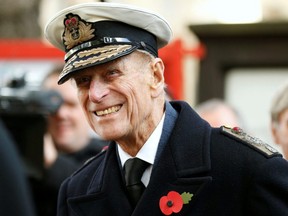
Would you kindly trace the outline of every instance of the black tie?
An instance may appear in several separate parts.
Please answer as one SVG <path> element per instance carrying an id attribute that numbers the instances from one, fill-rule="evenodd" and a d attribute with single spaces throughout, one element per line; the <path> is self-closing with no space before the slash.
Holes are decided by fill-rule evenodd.
<path id="1" fill-rule="evenodd" d="M 150 164 L 138 158 L 131 158 L 126 161 L 124 165 L 125 175 L 126 186 L 128 194 L 131 204 L 135 207 L 137 203 L 145 189 L 145 187 L 141 180 L 143 173 L 145 170 L 149 165 Z"/>

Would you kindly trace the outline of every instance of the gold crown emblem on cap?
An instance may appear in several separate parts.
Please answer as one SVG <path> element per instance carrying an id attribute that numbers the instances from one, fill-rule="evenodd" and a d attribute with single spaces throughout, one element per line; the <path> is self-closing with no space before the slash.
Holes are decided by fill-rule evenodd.
<path id="1" fill-rule="evenodd" d="M 95 29 L 92 28 L 92 24 L 90 22 L 90 24 L 81 19 L 78 15 L 70 13 L 69 12 L 64 20 L 65 32 L 64 30 L 63 36 L 64 44 L 67 50 L 71 49 L 72 48 L 77 45 L 89 40 L 94 37 L 93 31 L 94 33 Z"/>

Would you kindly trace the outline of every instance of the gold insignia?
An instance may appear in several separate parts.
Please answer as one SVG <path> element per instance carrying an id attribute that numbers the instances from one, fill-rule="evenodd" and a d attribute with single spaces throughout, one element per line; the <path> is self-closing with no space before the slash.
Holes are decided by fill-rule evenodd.
<path id="1" fill-rule="evenodd" d="M 92 49 L 83 51 L 78 53 L 78 55 L 80 58 L 87 57 L 91 55 L 95 55 L 96 52 L 98 56 L 102 56 L 105 58 L 103 59 L 110 57 L 109 55 L 111 55 L 108 53 L 114 53 L 118 54 L 131 48 L 133 46 L 129 45 L 111 45 L 103 47 L 99 47 Z"/>
<path id="2" fill-rule="evenodd" d="M 258 138 L 252 136 L 243 131 L 241 128 L 237 127 L 232 128 L 224 126 L 222 128 L 222 132 L 225 134 L 231 135 L 243 141 L 258 150 L 259 150 L 269 156 L 270 156 L 279 152 L 268 144 L 264 142 Z"/>
<path id="3" fill-rule="evenodd" d="M 94 56 L 85 60 L 74 61 L 73 66 L 76 68 L 97 62 L 104 60 L 108 58 L 111 58 L 112 56 L 120 54 L 120 53 L 130 49 L 133 46 L 129 45 L 112 45 L 110 46 L 105 46 L 105 48 L 104 49 L 100 47 L 101 48 L 96 48 L 86 51 L 79 52 L 77 55 L 81 58 L 85 57 L 83 56 L 88 56 L 93 54 Z"/>
<path id="4" fill-rule="evenodd" d="M 132 48 L 132 46 L 130 45 L 109 45 L 111 46 L 100 47 L 89 50 L 82 51 L 71 57 L 66 63 L 59 77 L 59 81 L 61 79 L 68 74 L 74 69 L 91 64 L 102 61 L 104 60 L 120 54 Z M 81 59 L 83 60 L 80 59 L 85 57 L 88 57 L 87 59 Z M 91 55 L 93 56 L 89 58 L 90 55 L 91 56 Z"/>
<path id="5" fill-rule="evenodd" d="M 64 21 L 65 29 L 63 36 L 64 44 L 66 47 L 66 49 L 70 49 L 77 45 L 89 40 L 95 36 L 93 33 L 96 29 L 92 29 L 92 24 L 87 23 L 78 16 L 70 13 L 71 14 L 66 15 L 66 17 Z"/>

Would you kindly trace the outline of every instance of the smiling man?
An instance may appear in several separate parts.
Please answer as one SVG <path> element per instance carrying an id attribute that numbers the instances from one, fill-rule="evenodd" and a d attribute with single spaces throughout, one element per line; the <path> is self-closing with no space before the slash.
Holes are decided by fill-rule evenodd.
<path id="1" fill-rule="evenodd" d="M 158 49 L 168 44 L 172 37 L 172 32 L 167 22 L 158 14 L 130 5 L 107 3 L 87 3 L 70 7 L 59 12 L 47 24 L 45 34 L 48 40 L 55 46 L 65 51 L 65 65 L 58 81 L 59 85 L 71 79 L 77 87 L 79 100 L 92 129 L 104 139 L 112 140 L 107 150 L 89 161 L 62 184 L 58 204 L 58 216 L 86 216 L 90 215 L 111 216 L 171 215 L 171 214 L 203 216 L 222 215 L 236 216 L 245 215 L 284 215 L 288 213 L 288 164 L 277 151 L 258 139 L 247 134 L 239 128 L 211 128 L 209 124 L 198 116 L 194 110 L 184 101 L 165 101 L 164 63 L 158 56 Z"/>
<path id="2" fill-rule="evenodd" d="M 164 85 L 163 70 L 163 62 L 158 58 L 154 58 L 148 54 L 140 51 L 136 51 L 131 54 L 115 60 L 103 65 L 93 66 L 90 68 L 83 69 L 82 73 L 76 74 L 74 79 L 78 88 L 80 102 L 85 109 L 88 120 L 92 128 L 103 138 L 109 140 L 115 140 L 126 152 L 132 156 L 136 155 L 162 118 L 164 107 L 164 94 L 163 89 Z"/>

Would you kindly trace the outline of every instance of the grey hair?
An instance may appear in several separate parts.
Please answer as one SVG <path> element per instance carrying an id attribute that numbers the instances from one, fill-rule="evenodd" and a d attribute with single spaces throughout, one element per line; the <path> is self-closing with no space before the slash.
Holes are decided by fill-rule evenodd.
<path id="1" fill-rule="evenodd" d="M 272 122 L 278 122 L 279 118 L 279 116 L 284 110 L 288 109 L 288 83 L 286 83 L 286 84 L 280 87 L 276 92 L 272 100 L 271 106 L 270 109 L 270 114 Z"/>

